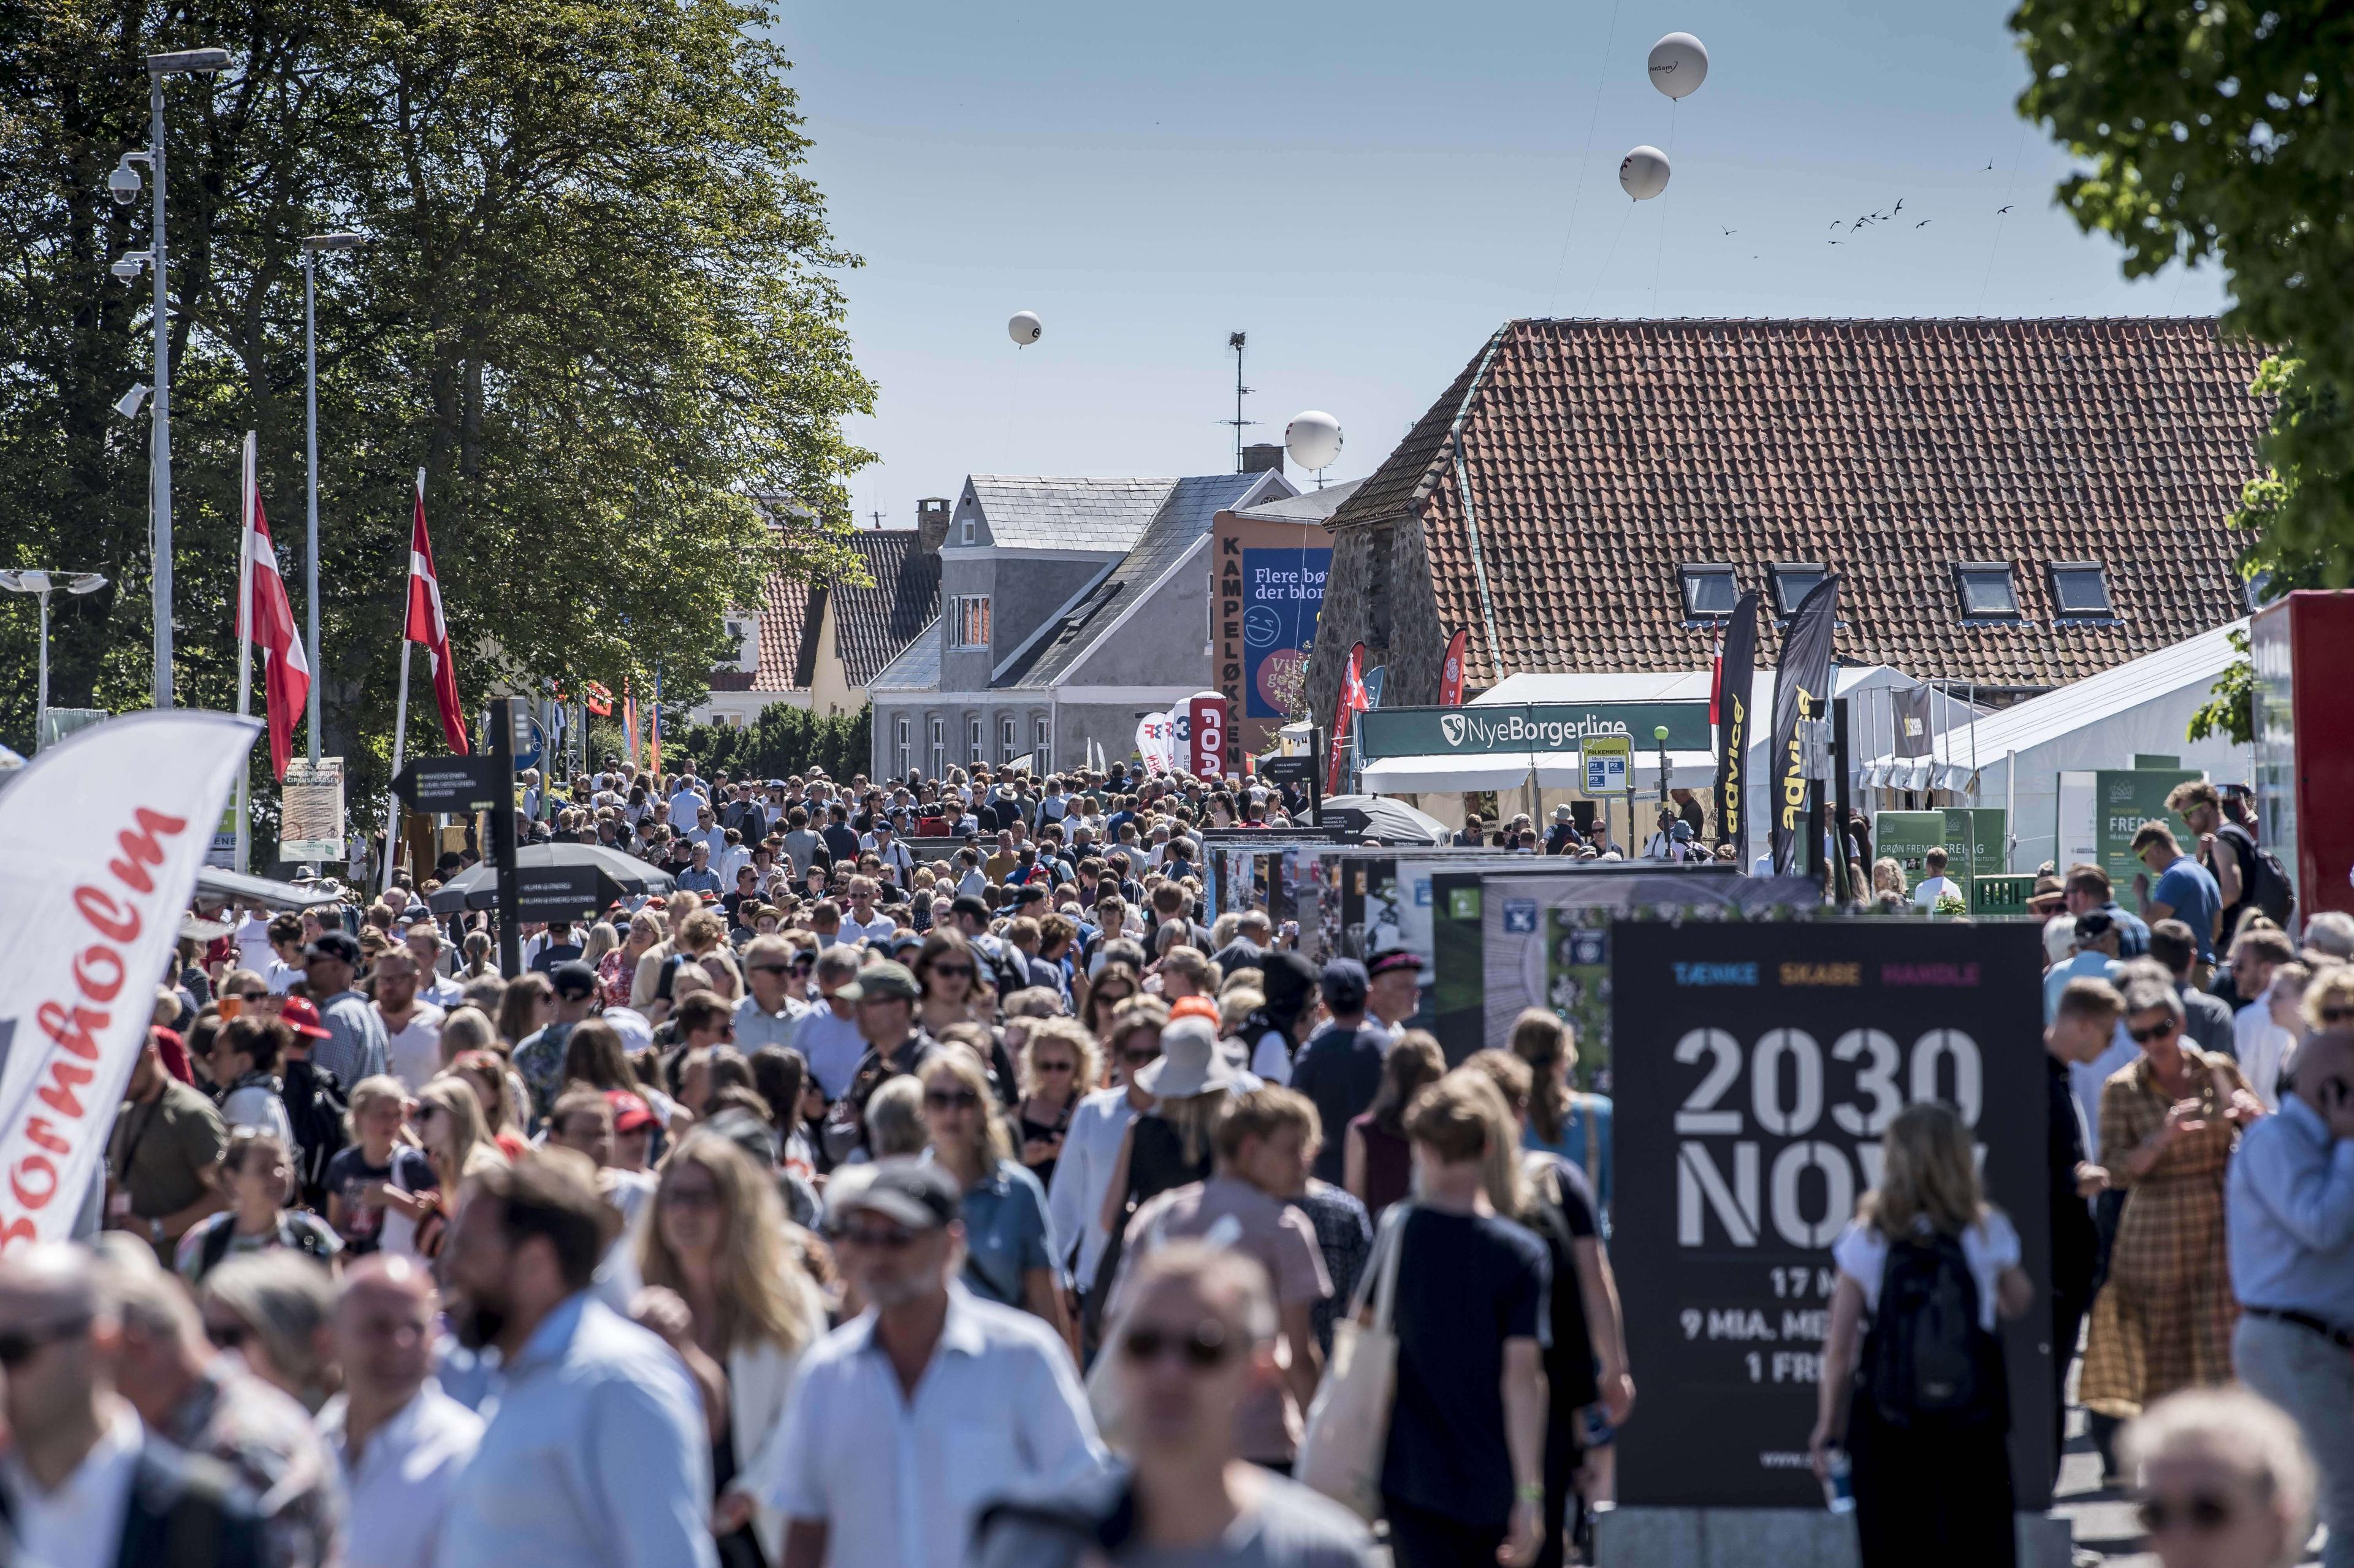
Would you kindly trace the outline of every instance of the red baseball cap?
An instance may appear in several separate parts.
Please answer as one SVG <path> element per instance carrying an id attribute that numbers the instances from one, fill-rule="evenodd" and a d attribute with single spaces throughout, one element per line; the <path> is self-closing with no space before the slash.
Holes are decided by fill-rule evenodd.
<path id="1" fill-rule="evenodd" d="M 646 1101 L 637 1094 L 624 1090 L 607 1091 L 606 1097 L 613 1112 L 616 1134 L 625 1134 L 652 1127 L 656 1119 Z"/>
<path id="2" fill-rule="evenodd" d="M 315 1004 L 307 998 L 287 996 L 281 1002 L 278 1017 L 296 1033 L 318 1039 L 328 1039 L 334 1037 L 323 1025 Z"/>

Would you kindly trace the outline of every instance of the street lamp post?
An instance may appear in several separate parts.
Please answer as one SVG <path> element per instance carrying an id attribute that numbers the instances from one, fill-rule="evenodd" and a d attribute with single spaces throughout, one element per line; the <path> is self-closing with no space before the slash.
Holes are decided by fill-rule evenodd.
<path id="1" fill-rule="evenodd" d="M 314 672 L 308 693 L 306 720 L 308 758 L 314 766 L 320 759 L 320 703 L 324 666 L 320 643 L 319 537 L 317 492 L 317 431 L 315 393 L 314 283 L 316 256 L 323 250 L 349 250 L 365 243 L 365 236 L 339 231 L 306 237 L 302 241 L 305 304 L 306 454 L 307 461 L 306 589 L 307 643 Z"/>
<path id="2" fill-rule="evenodd" d="M 153 504 L 154 705 L 160 709 L 173 706 L 173 549 L 170 475 L 168 336 L 169 314 L 166 279 L 164 83 L 165 77 L 194 72 L 208 74 L 226 69 L 231 58 L 224 48 L 203 48 L 147 56 L 151 102 L 151 146 L 145 154 L 126 156 L 108 184 L 116 201 L 127 207 L 135 199 L 139 185 L 128 164 L 143 156 L 153 181 L 153 229 L 149 251 L 119 260 L 113 269 L 117 276 L 132 279 L 141 260 L 152 268 L 154 282 Z"/>
<path id="3" fill-rule="evenodd" d="M 48 636 L 49 625 L 49 596 L 60 583 L 73 595 L 86 595 L 104 587 L 107 579 L 96 572 L 69 574 L 41 569 L 0 570 L 0 589 L 35 595 L 38 605 L 38 631 L 37 716 L 34 744 L 37 751 L 45 742 L 49 684 Z"/>

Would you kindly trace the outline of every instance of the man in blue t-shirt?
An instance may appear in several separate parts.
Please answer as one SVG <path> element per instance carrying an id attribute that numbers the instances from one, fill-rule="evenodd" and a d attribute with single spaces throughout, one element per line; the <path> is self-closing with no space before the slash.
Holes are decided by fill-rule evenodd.
<path id="1" fill-rule="evenodd" d="M 2158 880 L 2142 894 L 2144 917 L 2151 924 L 2172 917 L 2188 925 L 2197 944 L 2199 960 L 2192 972 L 2192 983 L 2203 989 L 2211 978 L 2215 960 L 2214 940 L 2221 900 L 2217 882 L 2205 867 L 2183 855 L 2170 828 L 2159 821 L 2146 821 L 2132 839 L 2131 849 Z"/>

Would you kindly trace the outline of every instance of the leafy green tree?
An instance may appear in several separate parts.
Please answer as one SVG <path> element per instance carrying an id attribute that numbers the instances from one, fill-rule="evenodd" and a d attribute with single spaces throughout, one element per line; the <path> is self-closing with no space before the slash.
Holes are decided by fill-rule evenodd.
<path id="1" fill-rule="evenodd" d="M 2275 400 L 2273 423 L 2260 451 L 2269 471 L 2248 486 L 2233 521 L 2253 534 L 2244 567 L 2277 587 L 2348 585 L 2354 568 L 2354 97 L 2346 90 L 2354 50 L 2354 10 L 2335 0 L 2022 0 L 2009 20 L 2034 73 L 2018 105 L 2090 166 L 2060 185 L 2059 198 L 2084 229 L 2107 232 L 2122 246 L 2126 276 L 2147 277 L 2172 262 L 2218 261 L 2231 279 L 2227 327 L 2277 348 L 2253 389 Z"/>
<path id="2" fill-rule="evenodd" d="M 349 228 L 372 242 L 318 266 L 323 750 L 346 757 L 355 810 L 366 815 L 384 789 L 415 473 L 419 470 L 466 701 L 476 706 L 493 683 L 553 674 L 620 686 L 660 665 L 667 699 L 691 702 L 723 652 L 722 612 L 753 599 L 767 571 L 847 571 L 845 478 L 871 458 L 843 440 L 842 417 L 871 408 L 873 389 L 851 362 L 838 275 L 857 262 L 830 235 L 767 0 L 195 0 L 183 5 L 26 0 L 0 9 L 0 210 L 16 258 L 0 274 L 0 562 L 105 570 L 110 590 L 58 608 L 53 701 L 124 709 L 144 705 L 149 675 L 146 421 L 122 422 L 111 405 L 148 373 L 146 291 L 114 282 L 107 263 L 146 242 L 145 207 L 111 205 L 104 179 L 120 153 L 145 145 L 146 52 L 218 43 L 239 64 L 217 79 L 178 78 L 166 87 L 173 320 L 176 673 L 185 704 L 231 706 L 239 443 L 259 431 L 261 489 L 299 617 L 302 592 L 302 235 Z M 0 736 L 30 739 L 32 616 L 0 612 Z M 412 687 L 410 751 L 440 749 L 422 673 Z"/>
<path id="3" fill-rule="evenodd" d="M 752 723 L 740 727 L 716 723 L 689 727 L 664 744 L 665 767 L 674 755 L 693 758 L 699 774 L 724 768 L 733 777 L 780 778 L 818 768 L 840 781 L 868 771 L 871 758 L 872 709 L 864 705 L 854 713 L 819 715 L 805 708 L 778 702 L 764 708 Z"/>

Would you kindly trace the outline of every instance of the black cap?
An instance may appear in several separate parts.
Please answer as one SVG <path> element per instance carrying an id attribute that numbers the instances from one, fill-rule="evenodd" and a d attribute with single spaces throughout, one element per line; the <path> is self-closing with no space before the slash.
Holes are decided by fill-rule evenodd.
<path id="1" fill-rule="evenodd" d="M 992 914 L 986 902 L 979 895 L 960 895 L 951 903 L 951 913 L 960 917 L 968 917 L 985 924 Z"/>
<path id="2" fill-rule="evenodd" d="M 1295 1012 L 1315 987 L 1320 978 L 1317 969 L 1308 959 L 1294 951 L 1280 950 L 1268 953 L 1262 967 L 1262 989 L 1271 1009 L 1280 1013 Z"/>
<path id="3" fill-rule="evenodd" d="M 600 982 L 596 969 L 586 962 L 575 959 L 556 965 L 551 972 L 550 978 L 556 996 L 577 999 L 595 995 Z"/>
<path id="4" fill-rule="evenodd" d="M 961 1219 L 961 1195 L 956 1184 L 939 1166 L 909 1157 L 894 1157 L 872 1164 L 873 1177 L 863 1183 L 836 1181 L 827 1219 L 837 1227 L 851 1214 L 861 1211 L 875 1212 L 918 1232 L 936 1229 Z"/>
<path id="5" fill-rule="evenodd" d="M 1425 966 L 1417 955 L 1404 948 L 1392 948 L 1376 951 L 1367 959 L 1366 968 L 1369 975 L 1378 975 L 1399 969 L 1412 969 L 1418 970 Z"/>
<path id="6" fill-rule="evenodd" d="M 1346 958 L 1331 960 L 1324 966 L 1320 981 L 1321 993 L 1328 1005 L 1340 1012 L 1353 1012 L 1364 1003 L 1368 991 L 1368 974 L 1365 966 L 1357 960 Z"/>
<path id="7" fill-rule="evenodd" d="M 2107 912 L 2096 910 L 2078 916 L 2074 921 L 2073 935 L 2078 941 L 2097 939 L 2109 934 L 2116 923 Z"/>
<path id="8" fill-rule="evenodd" d="M 345 963 L 356 968 L 361 960 L 361 949 L 355 938 L 342 930 L 330 930 L 305 947 L 302 956 L 307 959 L 322 958 Z"/>

